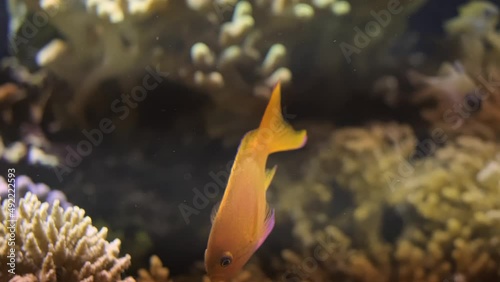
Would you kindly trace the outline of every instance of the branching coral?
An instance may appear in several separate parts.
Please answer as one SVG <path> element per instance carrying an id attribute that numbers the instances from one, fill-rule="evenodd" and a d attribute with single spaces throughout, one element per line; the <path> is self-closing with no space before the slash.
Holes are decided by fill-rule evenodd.
<path id="1" fill-rule="evenodd" d="M 41 1 L 11 0 L 12 28 L 11 34 L 13 47 L 29 45 L 24 26 L 31 24 L 35 16 L 47 18 L 36 34 L 44 44 L 37 52 L 36 59 L 38 64 L 69 85 L 73 104 L 68 112 L 81 119 L 86 108 L 101 91 L 99 87 L 105 81 L 114 80 L 125 91 L 132 89 L 144 76 L 145 68 L 167 74 L 169 79 L 208 92 L 218 108 L 207 115 L 208 131 L 214 137 L 222 136 L 226 126 L 228 131 L 234 130 L 231 124 L 221 125 L 221 121 L 229 123 L 235 115 L 250 118 L 261 105 L 254 95 L 268 97 L 272 86 L 279 80 L 284 84 L 292 82 L 292 65 L 303 65 L 304 43 L 308 43 L 314 49 L 308 63 L 315 66 L 310 72 L 327 71 L 333 76 L 341 72 L 346 64 L 345 55 L 339 45 L 343 41 L 351 43 L 356 35 L 356 27 L 361 28 L 374 19 L 374 14 L 387 7 L 387 1 L 330 1 L 243 1 L 229 0 L 207 1 L 193 0 L 179 1 L 157 0 L 139 1 L 135 0 L 117 1 L 88 0 L 84 1 Z M 377 35 L 367 39 L 370 47 L 352 47 L 359 58 L 353 64 L 359 74 L 368 59 L 371 63 L 375 54 L 386 53 L 392 37 L 384 35 L 397 33 L 403 29 L 408 15 L 424 1 L 401 2 L 392 0 L 390 4 L 400 7 L 396 15 L 389 15 L 388 22 L 378 26 Z M 48 36 L 43 30 L 54 28 L 57 35 Z M 217 129 L 210 125 L 217 122 Z"/>
<path id="2" fill-rule="evenodd" d="M 277 185 L 281 186 L 279 194 L 289 200 L 289 204 L 280 206 L 291 213 L 295 226 L 295 235 L 302 239 L 305 252 L 294 255 L 288 251 L 282 254 L 288 264 L 287 275 L 297 277 L 303 280 L 312 279 L 323 281 L 348 277 L 357 281 L 399 281 L 403 282 L 436 281 L 461 277 L 467 281 L 495 281 L 500 279 L 500 195 L 499 144 L 465 136 L 454 139 L 448 138 L 443 131 L 434 131 L 431 138 L 418 142 L 409 127 L 390 124 L 372 126 L 367 129 L 349 128 L 336 131 L 331 139 L 311 162 L 304 173 L 313 180 L 290 188 L 289 183 L 280 179 Z M 321 194 L 329 197 L 322 198 L 311 192 L 312 187 L 319 186 L 331 187 Z M 397 214 L 400 220 L 385 224 L 388 211 Z M 292 201 L 292 193 L 298 200 Z M 332 188 L 334 181 L 339 184 Z"/>
<path id="3" fill-rule="evenodd" d="M 51 70 L 59 77 L 65 80 L 77 90 L 73 104 L 77 112 L 81 112 L 98 85 L 104 80 L 114 78 L 122 79 L 127 74 L 143 70 L 146 65 L 154 66 L 169 74 L 171 79 L 179 79 L 187 83 L 202 87 L 210 86 L 219 91 L 225 84 L 246 85 L 239 74 L 240 70 L 236 65 L 245 66 L 244 74 L 253 73 L 269 88 L 279 79 L 289 81 L 291 77 L 290 71 L 283 66 L 286 49 L 281 44 L 256 46 L 263 34 L 256 26 L 270 26 L 264 20 L 274 18 L 264 16 L 259 23 L 252 15 L 253 6 L 249 2 L 221 1 L 212 3 L 208 1 L 127 1 L 123 3 L 89 0 L 81 4 L 75 1 L 61 2 L 42 2 L 34 7 L 25 1 L 11 1 L 12 11 L 24 6 L 31 10 L 47 13 L 51 23 L 64 35 L 65 39 L 54 39 L 43 48 L 37 55 L 38 64 Z M 298 17 L 309 18 L 314 14 L 313 8 L 305 4 L 291 6 L 284 4 L 275 6 L 273 12 L 292 22 Z M 231 21 L 222 24 L 226 15 L 222 12 L 231 12 L 235 9 Z M 262 2 L 261 8 L 266 9 L 270 4 Z M 22 40 L 22 29 L 18 33 L 18 40 Z M 256 84 L 256 91 L 262 86 Z"/>
<path id="4" fill-rule="evenodd" d="M 92 87 L 106 78 L 117 77 L 131 69 L 155 62 L 162 62 L 162 70 L 172 72 L 172 77 L 180 77 L 201 86 L 211 85 L 219 88 L 231 80 L 224 77 L 220 72 L 226 71 L 225 76 L 238 69 L 234 68 L 236 62 L 246 62 L 260 79 L 272 79 L 265 84 L 270 88 L 278 78 L 288 82 L 291 75 L 288 69 L 278 69 L 283 65 L 286 54 L 285 46 L 279 44 L 258 46 L 262 43 L 262 37 L 300 24 L 300 20 L 309 20 L 315 15 L 314 7 L 305 3 L 296 3 L 260 1 L 253 5 L 249 2 L 232 0 L 220 1 L 171 1 L 163 0 L 139 1 L 130 0 L 123 3 L 89 0 L 82 5 L 76 1 L 31 3 L 27 1 L 11 1 L 11 11 L 19 11 L 23 6 L 32 11 L 46 12 L 51 23 L 59 29 L 66 39 L 54 39 L 38 53 L 37 60 L 40 66 L 46 66 L 71 84 Z M 177 42 L 188 48 L 169 48 L 168 45 Z M 71 16 L 81 18 L 81 22 L 68 21 Z M 22 28 L 17 29 L 18 40 L 22 40 Z M 334 7 L 348 5 L 348 3 L 331 3 Z M 82 68 L 83 63 L 93 65 L 93 69 Z M 237 84 L 243 83 L 241 77 L 234 76 L 230 78 L 238 78 Z M 338 9 L 333 9 L 332 13 L 343 13 Z M 232 13 L 232 18 L 226 22 L 227 15 Z M 67 72 L 69 66 L 77 72 Z M 162 20 L 152 20 L 160 15 Z M 179 30 L 179 24 L 184 24 L 184 28 Z M 80 82 L 82 77 L 87 77 L 84 82 Z M 14 16 L 13 21 L 20 21 Z M 146 23 L 153 24 L 145 27 Z M 89 48 L 76 48 L 83 46 Z"/>
<path id="5" fill-rule="evenodd" d="M 50 94 L 50 91 L 40 91 L 47 82 L 44 72 L 40 72 L 36 74 L 30 74 L 26 68 L 19 65 L 12 59 L 7 59 L 0 65 L 0 76 L 4 79 L 10 81 L 0 85 L 0 112 L 2 116 L 0 120 L 0 125 L 3 138 L 0 137 L 0 155 L 2 159 L 10 163 L 16 163 L 24 161 L 31 165 L 56 166 L 59 162 L 58 157 L 50 153 L 51 147 L 43 132 L 40 127 Z M 7 140 L 4 136 L 11 136 L 12 140 Z"/>
<path id="6" fill-rule="evenodd" d="M 450 41 L 458 42 L 459 53 L 454 57 L 458 61 L 453 65 L 444 62 L 436 76 L 427 76 L 411 71 L 409 75 L 410 81 L 417 89 L 412 98 L 412 103 L 422 107 L 422 117 L 431 124 L 432 128 L 441 128 L 451 135 L 462 134 L 476 135 L 488 139 L 494 139 L 500 137 L 500 113 L 500 89 L 498 83 L 500 74 L 498 66 L 500 62 L 500 34 L 496 28 L 498 22 L 499 12 L 498 7 L 492 3 L 485 1 L 472 1 L 459 9 L 459 15 L 446 23 L 444 27 L 447 33 Z M 433 106 L 423 105 L 424 102 L 433 102 Z"/>
<path id="7" fill-rule="evenodd" d="M 168 268 L 164 267 L 160 259 L 156 256 L 152 256 L 150 259 L 150 267 L 149 271 L 145 269 L 140 269 L 138 273 L 138 275 L 137 282 L 170 282 L 173 281 L 169 279 L 169 273 L 170 273 Z"/>
<path id="8" fill-rule="evenodd" d="M 7 125 L 11 125 L 15 122 L 20 122 L 19 120 L 13 121 L 13 113 L 12 108 L 22 103 L 26 105 L 27 111 L 22 113 L 24 119 L 23 122 L 27 122 L 35 124 L 40 124 L 50 95 L 50 91 L 40 92 L 35 91 L 44 87 L 48 83 L 46 71 L 42 71 L 31 73 L 28 68 L 22 65 L 15 58 L 7 58 L 2 60 L 0 67 L 0 75 L 2 79 L 8 81 L 0 86 L 0 108 L 2 111 L 2 122 Z M 15 114 L 20 115 L 20 113 Z"/>
<path id="9" fill-rule="evenodd" d="M 9 163 L 17 163 L 25 161 L 29 164 L 36 165 L 41 165 L 50 167 L 54 167 L 59 164 L 59 157 L 46 152 L 38 146 L 34 144 L 27 144 L 23 142 L 19 141 L 13 142 L 7 146 L 5 146 L 1 137 L 0 138 L 0 158 Z"/>
<path id="10" fill-rule="evenodd" d="M 486 1 L 472 1 L 460 7 L 458 16 L 446 22 L 444 28 L 448 35 L 445 40 L 446 51 L 446 60 L 453 60 L 454 64 L 447 62 L 442 63 L 435 75 L 426 75 L 410 69 L 407 76 L 411 85 L 415 87 L 414 92 L 409 99 L 410 103 L 420 108 L 422 118 L 430 124 L 431 129 L 437 129 L 444 130 L 448 135 L 453 136 L 464 134 L 477 136 L 491 140 L 498 138 L 500 134 L 500 90 L 498 81 L 500 74 L 498 66 L 500 62 L 500 34 L 497 28 L 499 13 L 498 7 L 493 3 Z M 393 76 L 387 76 L 378 80 L 374 85 L 374 92 L 384 98 L 386 104 L 395 107 L 405 102 L 407 98 L 401 95 L 400 82 Z"/>
<path id="11" fill-rule="evenodd" d="M 500 116 L 499 112 L 500 106 L 500 89 L 497 80 L 498 76 L 491 74 L 487 77 L 482 76 L 472 77 L 468 75 L 462 65 L 458 64 L 453 65 L 446 63 L 441 66 L 438 76 L 435 77 L 422 75 L 416 72 L 410 72 L 410 78 L 413 84 L 418 88 L 412 98 L 412 102 L 422 107 L 421 112 L 423 118 L 431 124 L 432 129 L 437 129 L 444 130 L 448 135 L 466 134 L 479 136 L 488 139 L 494 139 L 500 136 Z M 424 105 L 425 102 L 432 102 L 433 106 Z"/>
<path id="12" fill-rule="evenodd" d="M 0 281 L 7 281 L 15 275 L 14 279 L 22 279 L 22 281 L 119 281 L 122 272 L 130 266 L 130 256 L 118 257 L 120 246 L 120 240 L 116 239 L 111 242 L 106 241 L 107 229 L 103 228 L 99 231 L 93 226 L 90 218 L 85 216 L 85 211 L 77 207 L 73 207 L 63 210 L 59 205 L 59 201 L 55 201 L 51 208 L 48 203 L 41 203 L 32 193 L 27 193 L 25 197 L 20 200 L 17 210 L 11 206 L 11 200 L 4 201 L 0 213 L 0 255 Z M 15 241 L 15 245 L 8 244 Z"/>
<path id="13" fill-rule="evenodd" d="M 498 144 L 481 141 L 475 138 L 463 136 L 455 140 L 436 152 L 434 157 L 422 160 L 415 164 L 413 175 L 407 179 L 394 184 L 393 191 L 388 197 L 390 204 L 402 210 L 413 210 L 414 214 L 407 216 L 407 227 L 397 247 L 397 261 L 405 266 L 400 270 L 399 276 L 401 280 L 416 281 L 423 279 L 427 281 L 442 281 L 452 270 L 464 277 L 467 281 L 498 280 L 500 276 L 500 197 L 500 172 L 498 168 L 500 160 Z"/>
<path id="14" fill-rule="evenodd" d="M 482 75 L 486 75 L 493 72 L 498 72 L 498 65 L 500 58 L 500 35 L 496 29 L 500 13 L 498 6 L 488 1 L 472 1 L 460 7 L 458 16 L 446 22 L 444 27 L 450 38 L 459 42 L 459 58 L 464 64 L 466 68 L 472 76 Z"/>

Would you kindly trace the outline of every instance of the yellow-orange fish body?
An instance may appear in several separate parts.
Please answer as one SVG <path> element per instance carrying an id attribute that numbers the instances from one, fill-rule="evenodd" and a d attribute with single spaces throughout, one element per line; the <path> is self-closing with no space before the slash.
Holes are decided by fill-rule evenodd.
<path id="1" fill-rule="evenodd" d="M 212 281 L 227 281 L 236 275 L 265 240 L 274 226 L 274 210 L 268 206 L 266 198 L 266 191 L 270 184 L 276 170 L 276 166 L 269 170 L 265 170 L 268 155 L 275 152 L 298 149 L 305 145 L 307 138 L 305 131 L 294 131 L 288 123 L 282 118 L 280 100 L 280 84 L 278 83 L 274 90 L 259 128 L 251 131 L 246 134 L 241 143 L 232 169 L 224 195 L 217 212 L 212 215 L 212 228 L 205 253 L 205 266 L 208 274 Z"/>

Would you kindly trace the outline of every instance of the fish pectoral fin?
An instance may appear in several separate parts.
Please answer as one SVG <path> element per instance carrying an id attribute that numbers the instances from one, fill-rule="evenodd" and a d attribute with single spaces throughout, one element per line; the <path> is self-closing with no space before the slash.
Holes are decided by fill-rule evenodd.
<path id="1" fill-rule="evenodd" d="M 274 208 L 271 208 L 267 203 L 266 210 L 266 214 L 263 233 L 258 243 L 257 248 L 259 248 L 267 238 L 273 229 L 275 224 L 275 212 Z"/>
<path id="2" fill-rule="evenodd" d="M 218 201 L 213 207 L 211 213 L 211 222 L 213 225 L 213 221 L 214 221 L 219 209 L 221 202 L 222 201 Z"/>
<path id="3" fill-rule="evenodd" d="M 269 187 L 272 181 L 277 169 L 277 165 L 276 164 L 273 168 L 266 170 L 265 186 L 265 190 L 267 190 Z"/>

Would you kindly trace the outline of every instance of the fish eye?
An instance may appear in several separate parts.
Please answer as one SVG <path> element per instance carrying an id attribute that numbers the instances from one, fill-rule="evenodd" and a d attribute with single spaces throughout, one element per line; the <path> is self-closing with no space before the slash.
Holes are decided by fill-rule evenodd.
<path id="1" fill-rule="evenodd" d="M 221 267 L 225 267 L 229 266 L 232 262 L 232 255 L 227 253 L 227 254 L 224 255 L 220 260 L 220 265 Z"/>
<path id="2" fill-rule="evenodd" d="M 472 93 L 467 93 L 465 97 L 465 103 L 472 108 L 474 112 L 479 110 L 480 108 L 481 110 L 482 103 L 481 99 L 474 94 Z"/>

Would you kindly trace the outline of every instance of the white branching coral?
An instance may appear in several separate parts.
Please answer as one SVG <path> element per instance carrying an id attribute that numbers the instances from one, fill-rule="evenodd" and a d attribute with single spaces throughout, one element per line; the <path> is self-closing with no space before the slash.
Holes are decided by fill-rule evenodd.
<path id="1" fill-rule="evenodd" d="M 89 281 L 100 282 L 121 281 L 120 276 L 130 265 L 130 256 L 118 257 L 120 249 L 120 240 L 116 239 L 111 242 L 106 241 L 107 231 L 105 227 L 100 230 L 93 226 L 90 217 L 86 216 L 83 209 L 76 207 L 71 207 L 65 210 L 55 201 L 52 207 L 47 203 L 41 203 L 32 193 L 27 193 L 25 197 L 21 199 L 17 208 L 12 206 L 12 201 L 8 199 L 4 200 L 0 214 L 0 281 L 8 281 L 12 278 L 24 281 Z M 132 281 L 130 277 L 125 281 Z"/>

